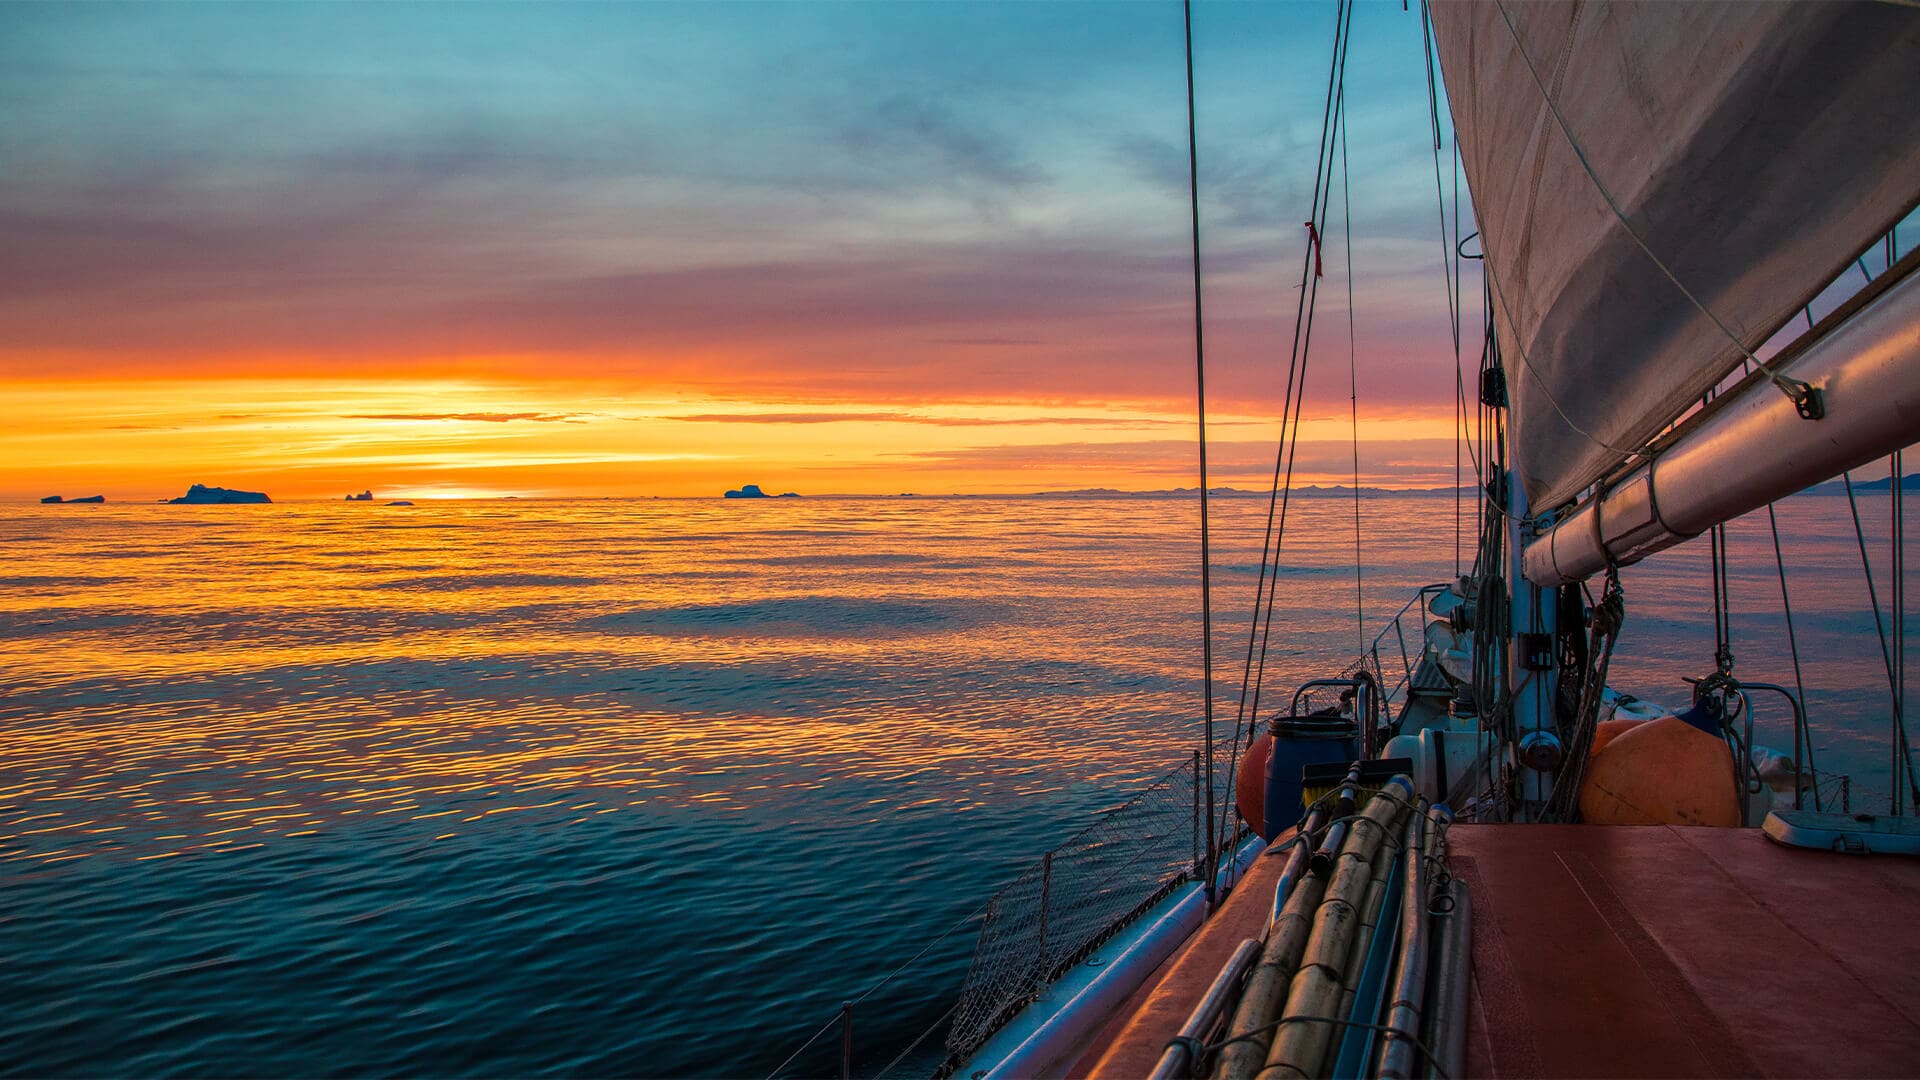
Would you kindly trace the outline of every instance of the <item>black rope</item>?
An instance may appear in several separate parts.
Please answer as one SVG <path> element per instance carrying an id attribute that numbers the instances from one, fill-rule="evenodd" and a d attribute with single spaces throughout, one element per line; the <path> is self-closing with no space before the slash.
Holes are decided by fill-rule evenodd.
<path id="1" fill-rule="evenodd" d="M 1589 760 L 1592 741 L 1597 728 L 1600 704 L 1605 692 L 1610 663 L 1625 617 L 1624 593 L 1620 585 L 1617 567 L 1609 565 L 1602 599 L 1592 607 L 1588 668 L 1581 673 L 1581 690 L 1567 747 L 1566 760 L 1549 795 L 1549 810 L 1562 821 L 1571 822 L 1577 819 L 1579 794 Z"/>
<path id="2" fill-rule="evenodd" d="M 1212 668 L 1210 544 L 1208 505 L 1208 480 L 1202 272 L 1191 0 L 1184 0 L 1186 92 L 1190 196 L 1190 210 L 1198 430 L 1198 455 L 1200 498 L 1202 614 L 1203 618 L 1204 738 L 1206 766 L 1206 810 L 1209 823 L 1214 819 L 1216 801 L 1213 750 L 1214 705 Z M 1211 908 L 1219 856 L 1210 827 L 1205 888 Z"/>

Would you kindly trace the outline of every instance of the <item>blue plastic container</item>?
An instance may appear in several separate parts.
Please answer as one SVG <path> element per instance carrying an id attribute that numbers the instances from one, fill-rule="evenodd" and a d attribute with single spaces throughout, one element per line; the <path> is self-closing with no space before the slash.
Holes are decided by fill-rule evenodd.
<path id="1" fill-rule="evenodd" d="M 1268 841 L 1297 823 L 1304 809 L 1302 771 L 1306 765 L 1331 762 L 1350 763 L 1359 759 L 1360 751 L 1357 724 L 1347 717 L 1283 717 L 1273 722 L 1272 745 L 1267 763 L 1263 812 L 1262 835 Z"/>

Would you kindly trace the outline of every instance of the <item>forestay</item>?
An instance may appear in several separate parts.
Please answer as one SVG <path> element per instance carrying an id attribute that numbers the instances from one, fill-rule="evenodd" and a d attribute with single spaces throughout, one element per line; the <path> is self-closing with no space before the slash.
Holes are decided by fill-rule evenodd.
<path id="1" fill-rule="evenodd" d="M 1565 503 L 1659 433 L 1784 324 L 1920 198 L 1920 11 L 1885 3 L 1486 3 L 1446 0 L 1432 9 L 1437 44 L 1491 279 L 1509 387 L 1515 464 L 1531 505 L 1544 509 Z"/>

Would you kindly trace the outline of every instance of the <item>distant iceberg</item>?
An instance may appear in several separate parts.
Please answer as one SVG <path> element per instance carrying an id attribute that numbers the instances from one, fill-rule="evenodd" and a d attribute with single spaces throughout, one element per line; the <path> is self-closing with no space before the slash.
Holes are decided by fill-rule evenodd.
<path id="1" fill-rule="evenodd" d="M 802 497 L 794 492 L 786 492 L 776 496 L 770 495 L 762 490 L 758 484 L 745 484 L 740 489 L 725 491 L 724 497 L 730 499 L 792 498 Z"/>
<path id="2" fill-rule="evenodd" d="M 264 493 L 212 487 L 194 483 L 185 495 L 166 501 L 171 504 L 262 504 L 271 503 L 271 499 Z"/>
<path id="3" fill-rule="evenodd" d="M 384 504 L 389 507 L 412 507 L 414 503 L 407 500 L 395 500 Z"/>
<path id="4" fill-rule="evenodd" d="M 68 499 L 58 495 L 49 495 L 38 500 L 43 504 L 100 504 L 106 501 L 104 495 L 98 495 Z"/>
<path id="5" fill-rule="evenodd" d="M 373 501 L 373 496 L 369 488 L 358 494 L 349 494 L 345 497 L 345 501 Z"/>

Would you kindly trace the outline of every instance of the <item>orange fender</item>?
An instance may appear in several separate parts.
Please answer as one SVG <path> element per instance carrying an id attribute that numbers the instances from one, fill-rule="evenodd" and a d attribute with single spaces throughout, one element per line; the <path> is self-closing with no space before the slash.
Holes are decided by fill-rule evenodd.
<path id="1" fill-rule="evenodd" d="M 1257 832 L 1263 828 L 1266 781 L 1266 766 L 1271 750 L 1272 737 L 1270 732 L 1262 732 L 1243 754 L 1236 778 L 1236 804 L 1243 820 Z"/>
<path id="2" fill-rule="evenodd" d="M 1674 716 L 1636 724 L 1614 736 L 1590 759 L 1580 792 L 1581 819 L 1590 824 L 1631 825 L 1694 825 L 1738 827 L 1742 822 L 1731 754 L 1725 741 L 1702 731 Z"/>
<path id="3" fill-rule="evenodd" d="M 1617 737 L 1647 721 L 1636 718 L 1616 718 L 1601 722 L 1596 726 L 1589 751 L 1589 758 L 1597 754 Z"/>

